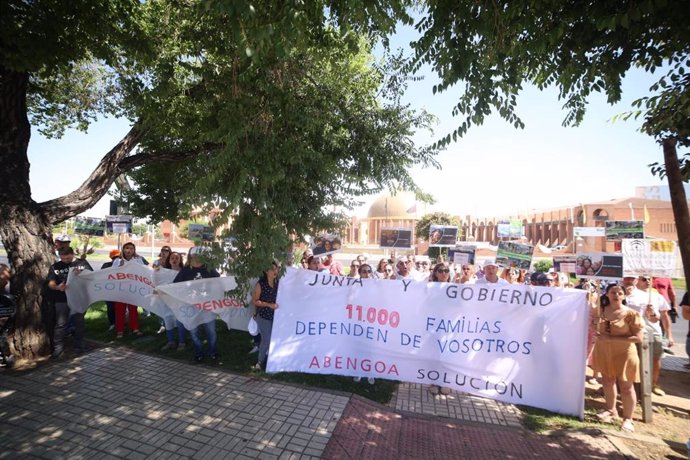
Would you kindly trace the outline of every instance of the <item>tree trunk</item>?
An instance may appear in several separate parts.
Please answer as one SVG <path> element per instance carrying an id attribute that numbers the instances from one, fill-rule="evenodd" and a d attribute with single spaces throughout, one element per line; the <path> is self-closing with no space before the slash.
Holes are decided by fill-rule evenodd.
<path id="1" fill-rule="evenodd" d="M 676 147 L 677 141 L 671 138 L 667 138 L 662 141 L 665 166 L 665 171 L 669 186 L 672 207 L 676 224 L 679 248 L 684 271 L 684 275 L 686 282 L 686 289 L 690 278 L 690 214 L 688 208 Z"/>
<path id="2" fill-rule="evenodd" d="M 43 218 L 37 205 L 30 207 L 0 204 L 0 236 L 11 259 L 13 270 L 11 285 L 12 293 L 17 296 L 18 300 L 14 331 L 11 342 L 14 353 L 21 359 L 35 360 L 50 353 L 50 332 L 52 312 L 44 307 L 45 303 L 43 297 L 45 280 L 50 266 L 55 260 L 52 250 L 52 229 L 50 223 Z"/>

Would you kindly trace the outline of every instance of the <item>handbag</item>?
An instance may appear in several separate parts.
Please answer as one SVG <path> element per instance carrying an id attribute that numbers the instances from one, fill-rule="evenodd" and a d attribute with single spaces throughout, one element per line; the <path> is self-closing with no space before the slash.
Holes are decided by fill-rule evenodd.
<path id="1" fill-rule="evenodd" d="M 248 331 L 250 335 L 255 336 L 259 334 L 258 325 L 254 317 L 252 316 L 249 321 L 248 326 Z"/>

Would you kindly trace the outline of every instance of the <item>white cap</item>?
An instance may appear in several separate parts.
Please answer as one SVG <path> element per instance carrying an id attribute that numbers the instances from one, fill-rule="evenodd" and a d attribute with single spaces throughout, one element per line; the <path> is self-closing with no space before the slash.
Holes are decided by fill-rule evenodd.
<path id="1" fill-rule="evenodd" d="M 482 267 L 484 267 L 493 266 L 498 268 L 499 266 L 500 265 L 496 263 L 494 259 L 488 259 L 484 261 Z"/>
<path id="2" fill-rule="evenodd" d="M 55 241 L 60 242 L 71 242 L 71 239 L 69 235 L 65 234 L 59 234 L 55 239 Z"/>
<path id="3" fill-rule="evenodd" d="M 194 246 L 196 247 L 192 247 L 189 254 L 192 255 L 196 255 L 204 253 L 209 251 L 210 250 L 206 247 L 202 246 Z"/>

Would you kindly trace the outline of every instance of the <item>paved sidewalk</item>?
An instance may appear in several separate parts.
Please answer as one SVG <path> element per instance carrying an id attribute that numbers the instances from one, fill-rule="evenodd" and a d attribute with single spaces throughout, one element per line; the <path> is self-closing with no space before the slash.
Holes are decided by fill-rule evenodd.
<path id="1" fill-rule="evenodd" d="M 394 401 L 395 406 L 408 404 L 402 411 L 358 397 L 240 376 L 205 366 L 173 361 L 120 348 L 103 348 L 72 360 L 51 363 L 28 372 L 3 374 L 0 379 L 0 458 L 82 458 L 86 459 L 117 458 L 139 459 L 150 458 L 263 458 L 268 459 L 359 458 L 623 458 L 611 441 L 599 433 L 574 433 L 548 437 L 533 434 L 517 426 L 516 409 L 509 405 L 457 393 L 426 400 L 425 388 L 416 385 L 401 385 Z M 449 412 L 447 418 L 411 413 L 429 406 Z M 417 399 L 424 400 L 419 408 L 410 403 Z"/>
<path id="2" fill-rule="evenodd" d="M 500 426 L 521 427 L 521 413 L 514 405 L 451 390 L 450 395 L 433 395 L 428 392 L 429 386 L 409 383 L 401 383 L 388 405 L 396 410 L 443 417 L 470 422 L 477 422 Z"/>
<path id="3" fill-rule="evenodd" d="M 320 458 L 350 398 L 329 393 L 234 375 L 207 367 L 178 362 L 125 350 L 105 348 L 70 361 L 55 363 L 18 375 L 3 375 L 0 381 L 0 458 L 34 457 L 45 458 L 65 457 L 93 459 L 106 458 L 209 458 Z"/>

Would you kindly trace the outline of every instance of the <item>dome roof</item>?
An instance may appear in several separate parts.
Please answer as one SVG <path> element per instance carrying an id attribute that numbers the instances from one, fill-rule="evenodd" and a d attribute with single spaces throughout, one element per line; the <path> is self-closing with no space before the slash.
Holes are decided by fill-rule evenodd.
<path id="1" fill-rule="evenodd" d="M 415 197 L 413 193 L 409 192 L 398 192 L 393 196 L 389 193 L 385 193 L 376 198 L 370 207 L 368 213 L 368 218 L 415 218 L 415 210 L 411 209 L 415 204 Z"/>

